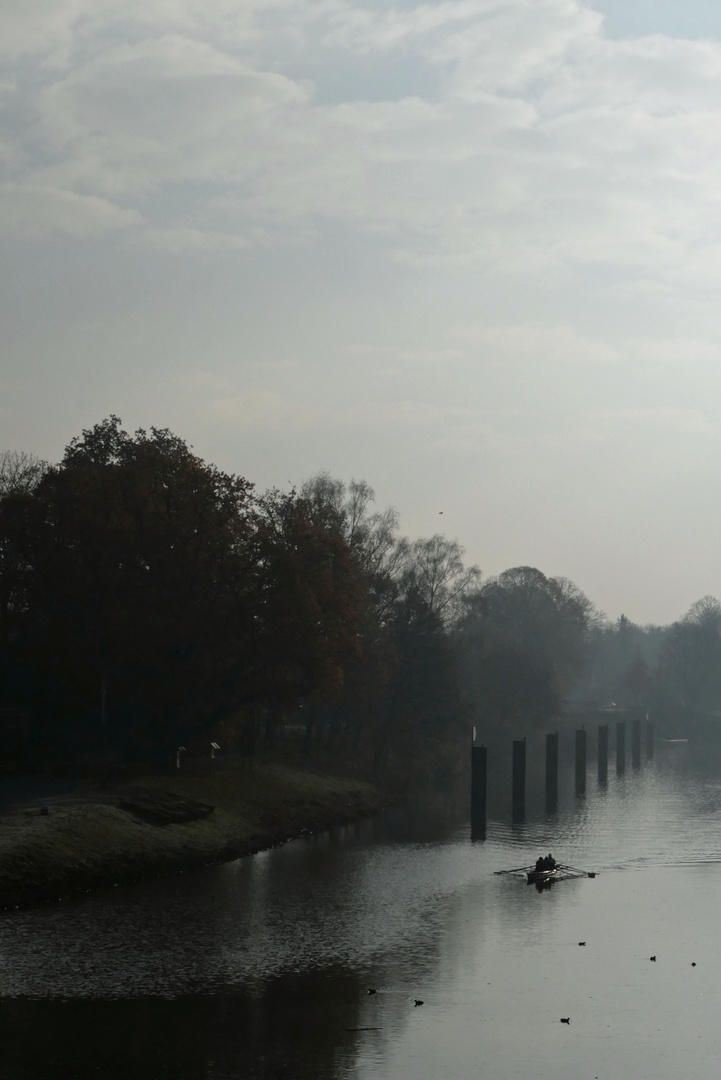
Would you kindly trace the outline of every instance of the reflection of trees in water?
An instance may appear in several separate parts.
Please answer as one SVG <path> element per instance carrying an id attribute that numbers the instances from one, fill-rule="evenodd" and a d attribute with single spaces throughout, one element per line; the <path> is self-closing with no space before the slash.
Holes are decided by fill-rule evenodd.
<path id="1" fill-rule="evenodd" d="M 150 998 L 128 1001 L 4 1001 L 0 1013 L 0 1031 L 5 1075 L 16 1080 L 62 1080 L 100 1076 L 107 1080 L 201 1080 L 207 1077 L 312 1080 L 339 1076 L 341 1060 L 354 1053 L 358 1039 L 369 1035 L 346 1030 L 359 1027 L 360 1000 L 365 992 L 352 972 L 320 970 L 285 976 L 262 987 L 258 992 L 219 997 L 186 997 L 173 1000 Z"/>
<path id="2" fill-rule="evenodd" d="M 352 972 L 322 970 L 287 975 L 264 984 L 256 996 L 220 999 L 213 1021 L 208 1030 L 208 1055 L 215 1063 L 217 1072 L 222 1076 L 252 1077 L 261 1080 L 289 1077 L 299 1080 L 319 1080 L 340 1075 L 342 1061 L 354 1052 L 360 1033 L 346 1030 L 360 1026 L 361 995 L 366 992 Z"/>
<path id="3" fill-rule="evenodd" d="M 207 1026 L 210 1001 L 186 998 L 177 1000 L 147 999 L 114 1002 L 83 1000 L 68 1001 L 19 999 L 3 1002 L 0 1011 L 0 1030 L 5 1074 L 15 1080 L 55 1080 L 101 1076 L 108 1080 L 160 1080 L 171 1076 L 176 1080 L 194 1080 L 207 1075 L 203 1034 Z"/>

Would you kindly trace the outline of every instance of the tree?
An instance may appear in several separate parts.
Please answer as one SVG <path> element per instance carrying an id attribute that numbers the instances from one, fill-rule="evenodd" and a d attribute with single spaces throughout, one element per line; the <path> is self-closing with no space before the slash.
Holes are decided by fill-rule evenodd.
<path id="1" fill-rule="evenodd" d="M 24 552 L 24 531 L 27 508 L 46 467 L 42 461 L 28 454 L 13 452 L 0 453 L 0 703 L 27 706 L 32 696 L 33 676 L 32 667 L 29 661 L 26 628 L 29 612 L 31 570 Z"/>
<path id="2" fill-rule="evenodd" d="M 32 570 L 31 599 L 32 635 L 38 673 L 42 672 L 46 707 L 65 717 L 65 728 L 73 727 L 76 740 L 84 726 L 70 718 L 87 716 L 84 735 L 114 719 L 105 735 L 127 743 L 145 742 L 160 747 L 195 733 L 213 716 L 229 670 L 234 666 L 247 620 L 238 619 L 238 597 L 245 587 L 252 522 L 251 502 L 252 484 L 225 474 L 197 458 L 183 440 L 164 429 L 139 430 L 131 437 L 114 415 L 70 442 L 60 465 L 47 469 L 35 490 L 26 517 L 24 556 Z"/>
<path id="3" fill-rule="evenodd" d="M 23 555 L 23 524 L 28 503 L 38 485 L 47 466 L 40 460 L 28 454 L 10 451 L 0 454 L 0 647 L 8 647 L 12 633 L 18 633 L 22 616 L 27 610 L 28 581 L 29 567 Z"/>
<path id="4" fill-rule="evenodd" d="M 407 568 L 410 546 L 406 539 L 398 537 L 398 512 L 390 506 L 383 511 L 372 511 L 375 495 L 373 488 L 364 480 L 353 480 L 346 486 L 342 481 L 334 479 L 326 472 L 321 472 L 302 485 L 301 496 L 310 506 L 317 521 L 328 531 L 342 537 L 351 550 L 364 577 L 369 601 L 381 624 L 400 591 L 400 581 Z"/>
<path id="5" fill-rule="evenodd" d="M 387 770 L 419 770 L 438 774 L 448 769 L 456 751 L 459 717 L 464 714 L 459 695 L 455 660 L 448 635 L 463 600 L 480 579 L 478 569 L 464 567 L 461 545 L 438 536 L 411 542 L 398 536 L 398 513 L 391 507 L 382 512 L 373 511 L 375 494 L 367 482 L 354 480 L 347 486 L 323 472 L 304 484 L 301 491 L 319 521 L 348 546 L 359 572 L 365 596 L 359 628 L 360 648 L 345 658 L 343 692 L 330 711 L 328 743 L 332 747 L 341 726 L 353 735 L 357 753 L 365 748 L 376 768 Z"/>
<path id="6" fill-rule="evenodd" d="M 464 548 L 455 540 L 450 541 L 439 533 L 429 538 L 419 538 L 411 544 L 408 550 L 404 575 L 406 590 L 415 589 L 430 609 L 445 626 L 450 626 L 463 610 L 463 603 L 478 586 L 480 581 L 480 571 L 476 566 L 466 567 L 463 562 Z"/>
<path id="7" fill-rule="evenodd" d="M 587 632 L 595 617 L 593 605 L 575 585 L 563 578 L 549 578 L 533 567 L 516 567 L 488 581 L 468 600 L 466 616 L 459 629 L 457 641 L 464 672 L 464 686 L 482 714 L 496 723 L 535 723 L 549 718 L 560 709 L 562 699 L 582 670 Z"/>
<path id="8" fill-rule="evenodd" d="M 374 753 L 376 764 L 384 768 L 402 772 L 411 772 L 439 782 L 447 782 L 454 767 L 462 729 L 468 718 L 460 697 L 455 660 L 449 637 L 440 613 L 434 611 L 421 591 L 411 586 L 396 604 L 389 635 L 393 662 L 389 670 L 382 719 L 374 728 Z"/>
<path id="9" fill-rule="evenodd" d="M 721 705 L 721 605 L 713 596 L 706 596 L 692 605 L 682 620 L 672 625 L 664 642 L 659 659 L 659 679 L 661 690 L 668 702 L 693 713 L 719 709 Z"/>
<path id="10" fill-rule="evenodd" d="M 360 566 L 336 523 L 326 512 L 326 507 L 301 494 L 271 491 L 259 500 L 256 538 L 258 567 L 253 602 L 253 627 L 251 647 L 253 669 L 249 681 L 257 698 L 268 703 L 270 708 L 281 712 L 296 707 L 302 701 L 310 702 L 309 738 L 312 726 L 313 708 L 319 701 L 334 702 L 340 697 L 347 666 L 361 651 L 360 628 L 366 596 Z"/>

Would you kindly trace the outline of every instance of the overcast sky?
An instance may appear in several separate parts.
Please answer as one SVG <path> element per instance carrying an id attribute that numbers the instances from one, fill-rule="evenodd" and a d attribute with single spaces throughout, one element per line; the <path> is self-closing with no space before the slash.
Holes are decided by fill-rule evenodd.
<path id="1" fill-rule="evenodd" d="M 202 456 L 265 487 L 298 482 L 321 469 L 371 482 L 381 505 L 394 504 L 408 536 L 442 532 L 459 540 L 486 576 L 522 563 L 571 578 L 612 617 L 669 623 L 706 592 L 721 595 L 721 7 L 710 0 L 495 0 L 448 0 L 442 3 L 316 0 L 3 0 L 0 18 L 1 448 L 26 450 L 56 461 L 69 438 L 114 412 L 129 428 L 167 425 Z"/>

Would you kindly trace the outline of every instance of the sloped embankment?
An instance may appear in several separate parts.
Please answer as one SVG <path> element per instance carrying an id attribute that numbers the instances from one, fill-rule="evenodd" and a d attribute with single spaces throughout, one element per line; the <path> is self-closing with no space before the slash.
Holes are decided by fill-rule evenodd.
<path id="1" fill-rule="evenodd" d="M 133 785 L 131 802 L 135 809 L 121 807 L 119 802 L 129 802 L 127 789 L 48 800 L 48 816 L 41 816 L 38 807 L 20 808 L 0 819 L 0 908 L 32 905 L 79 893 L 176 872 L 184 868 L 228 860 L 282 843 L 303 833 L 359 820 L 382 810 L 383 797 L 374 787 L 361 781 L 313 774 L 287 766 L 266 764 L 247 774 L 228 769 L 211 776 L 154 778 Z M 162 823 L 162 816 L 142 812 L 145 793 L 147 805 L 192 803 L 213 805 L 213 812 L 195 820 Z"/>

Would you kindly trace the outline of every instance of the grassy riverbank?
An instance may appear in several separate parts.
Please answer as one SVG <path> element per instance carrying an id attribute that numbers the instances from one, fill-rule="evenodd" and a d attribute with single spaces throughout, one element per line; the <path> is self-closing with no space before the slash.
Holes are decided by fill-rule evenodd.
<path id="1" fill-rule="evenodd" d="M 38 803 L 17 807 L 0 818 L 0 908 L 32 905 L 79 893 L 179 871 L 185 868 L 223 861 L 270 847 L 299 835 L 371 816 L 382 808 L 386 800 L 378 790 L 364 781 L 312 772 L 297 761 L 269 761 L 258 763 L 252 772 L 244 772 L 232 762 L 223 762 L 214 774 L 146 777 L 133 782 L 133 791 L 166 792 L 215 806 L 211 816 L 181 824 L 158 825 L 119 806 L 128 785 L 86 786 L 72 794 L 46 800 L 49 814 L 41 816 Z"/>

